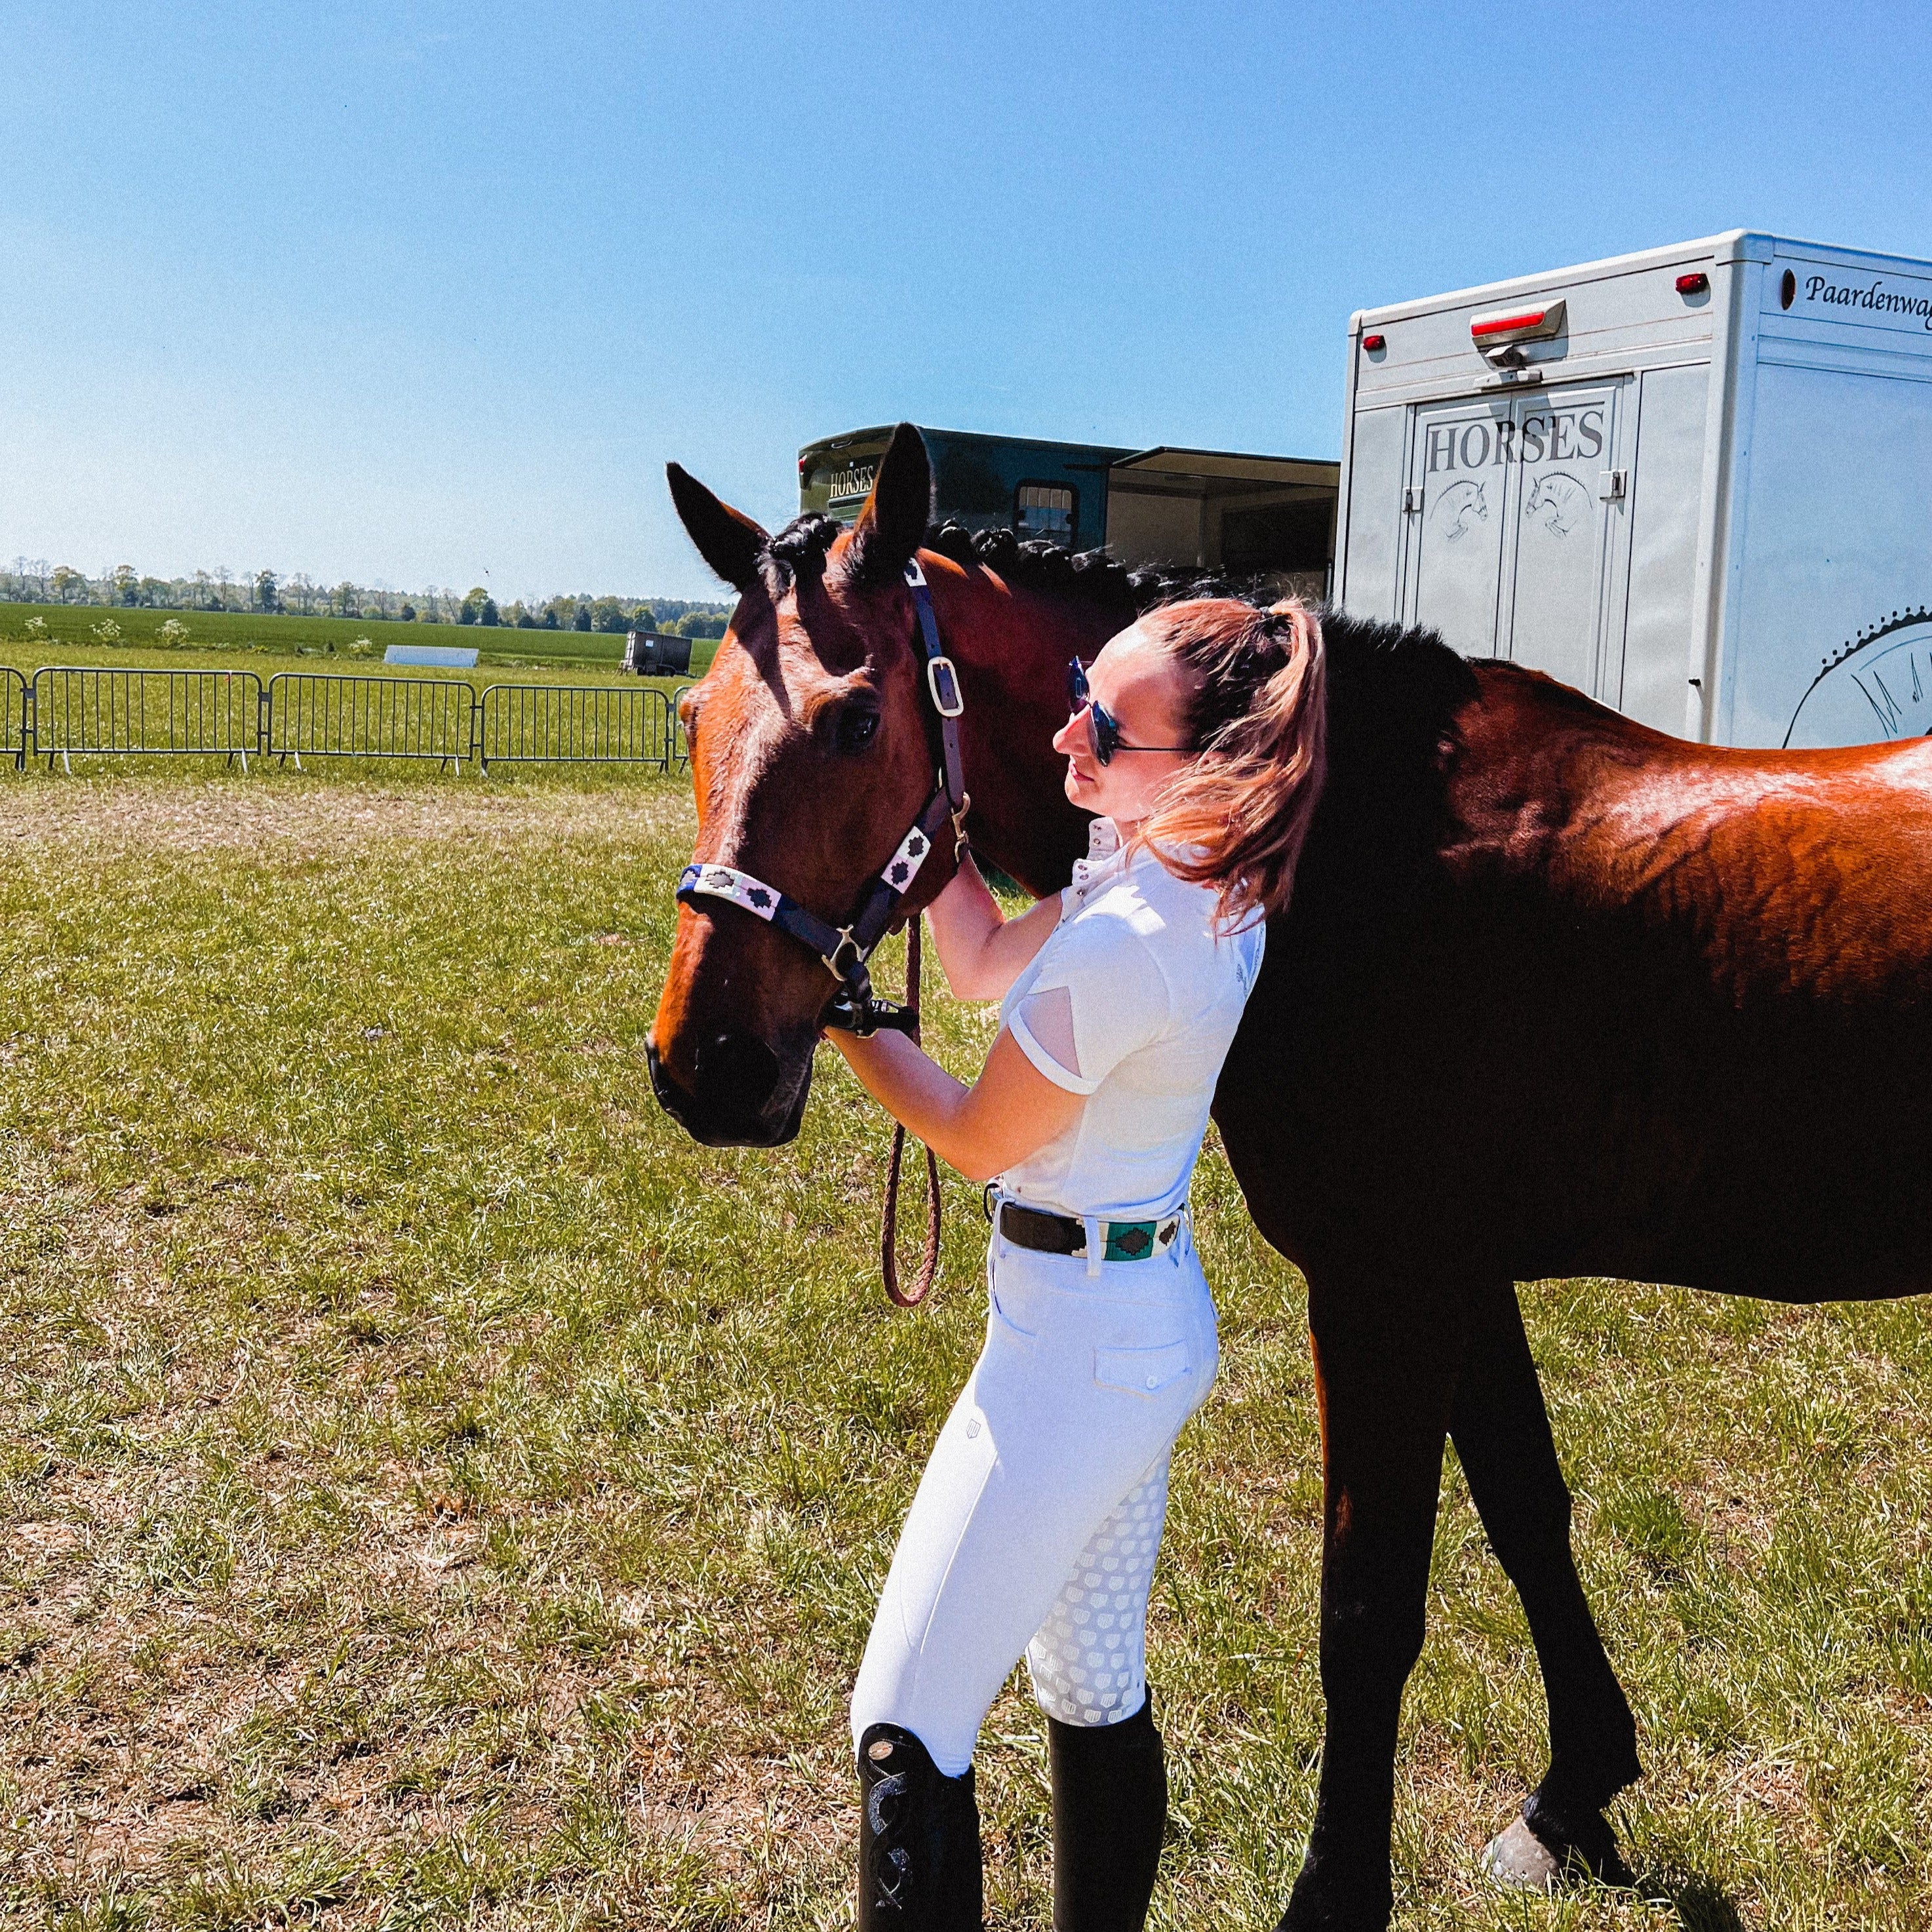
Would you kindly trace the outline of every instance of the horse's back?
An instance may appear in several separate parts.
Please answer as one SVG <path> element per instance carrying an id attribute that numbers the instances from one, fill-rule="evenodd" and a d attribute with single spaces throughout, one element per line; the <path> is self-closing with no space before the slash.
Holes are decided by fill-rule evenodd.
<path id="1" fill-rule="evenodd" d="M 1661 938 L 1692 934 L 1711 982 L 1741 1009 L 1761 1003 L 1845 1017 L 1864 1002 L 1895 1003 L 1932 990 L 1932 740 L 1798 752 L 1711 748 L 1672 738 L 1627 719 L 1540 676 L 1504 665 L 1484 665 L 1482 700 L 1465 713 L 1466 769 L 1451 786 L 1458 831 L 1448 857 L 1465 871 L 1521 874 L 1548 894 L 1554 914 L 1628 918 Z"/>
<path id="2" fill-rule="evenodd" d="M 1415 1245 L 1444 1241 L 1516 1279 L 1591 1271 L 1802 1300 L 1932 1288 L 1932 746 L 1796 754 L 1712 750 L 1651 732 L 1533 673 L 1481 664 L 1476 694 L 1453 721 L 1427 880 L 1391 887 L 1366 850 L 1352 888 L 1333 849 L 1318 860 L 1317 886 L 1275 942 L 1221 1092 L 1223 1129 L 1264 1228 L 1292 1253 L 1347 1246 L 1350 1218 Z M 1291 1151 L 1300 1173 L 1265 1180 L 1269 1146 Z"/>

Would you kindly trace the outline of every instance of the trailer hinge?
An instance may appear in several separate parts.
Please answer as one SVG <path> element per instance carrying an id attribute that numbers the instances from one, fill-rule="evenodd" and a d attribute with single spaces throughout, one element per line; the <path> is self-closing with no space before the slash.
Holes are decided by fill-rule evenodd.
<path id="1" fill-rule="evenodd" d="M 1418 514 L 1421 513 L 1424 506 L 1424 489 L 1420 486 L 1406 486 L 1403 490 L 1402 508 L 1404 514 Z"/>
<path id="2" fill-rule="evenodd" d="M 1618 468 L 1600 472 L 1599 494 L 1600 500 L 1609 502 L 1622 502 L 1628 498 L 1629 473 L 1627 469 Z"/>

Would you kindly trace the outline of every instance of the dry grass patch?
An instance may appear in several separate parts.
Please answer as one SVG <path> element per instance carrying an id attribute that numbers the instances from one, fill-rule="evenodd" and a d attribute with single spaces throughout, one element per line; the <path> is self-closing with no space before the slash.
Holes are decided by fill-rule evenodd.
<path id="1" fill-rule="evenodd" d="M 535 784 L 503 776 L 452 778 L 428 769 L 412 781 L 361 782 L 284 770 L 266 760 L 254 774 L 174 782 L 129 782 L 127 776 L 40 778 L 0 784 L 0 847 L 53 844 L 112 854 L 222 852 L 314 855 L 370 839 L 507 841 L 634 836 L 656 842 L 683 832 L 688 818 L 682 796 L 669 785 L 586 781 Z"/>

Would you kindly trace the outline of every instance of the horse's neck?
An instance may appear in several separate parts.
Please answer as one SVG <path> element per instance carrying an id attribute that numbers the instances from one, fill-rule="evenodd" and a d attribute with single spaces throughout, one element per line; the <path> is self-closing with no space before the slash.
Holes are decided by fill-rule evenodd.
<path id="1" fill-rule="evenodd" d="M 976 848 L 1038 898 L 1066 884 L 1072 862 L 1087 850 L 1088 817 L 1070 804 L 1064 792 L 1064 760 L 1052 749 L 1052 738 L 1066 716 L 1066 665 L 1073 656 L 1090 658 L 1122 621 L 1075 602 L 1008 590 L 982 570 L 934 582 L 935 609 L 946 650 L 958 666 L 967 704 L 960 730 L 967 788 L 973 799 L 973 838 Z"/>

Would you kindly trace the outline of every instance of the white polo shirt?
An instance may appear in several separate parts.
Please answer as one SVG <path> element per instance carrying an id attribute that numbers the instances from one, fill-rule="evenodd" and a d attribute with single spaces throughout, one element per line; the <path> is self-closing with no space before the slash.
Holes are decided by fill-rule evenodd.
<path id="1" fill-rule="evenodd" d="M 1076 865 L 1058 926 L 1005 995 L 1000 1018 L 1034 1066 L 1058 1087 L 1089 1096 L 1080 1116 L 1065 1132 L 999 1178 L 1002 1190 L 1029 1204 L 1065 1214 L 1116 1220 L 1159 1218 L 1184 1201 L 1205 1131 L 1216 1083 L 1262 962 L 1265 930 L 1258 921 L 1235 933 L 1216 934 L 1216 896 L 1211 888 L 1178 880 L 1145 846 L 1126 856 L 1117 826 L 1103 817 L 1090 830 L 1090 858 Z M 1063 1064 L 1036 1037 L 1020 1010 L 1031 996 L 1064 987 L 1070 1000 L 1076 1071 Z"/>

